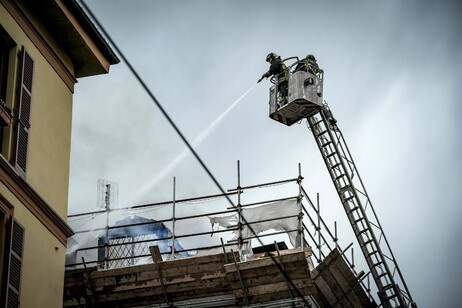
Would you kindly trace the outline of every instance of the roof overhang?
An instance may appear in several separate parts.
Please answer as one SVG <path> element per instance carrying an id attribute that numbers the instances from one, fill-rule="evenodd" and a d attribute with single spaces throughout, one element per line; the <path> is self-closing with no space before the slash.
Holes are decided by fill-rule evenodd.
<path id="1" fill-rule="evenodd" d="M 76 78 L 108 73 L 110 65 L 121 62 L 112 50 L 94 24 L 76 0 L 44 0 L 40 1 L 32 0 L 22 0 L 23 4 L 25 5 L 37 16 L 60 46 L 72 60 L 74 67 L 74 74 Z"/>

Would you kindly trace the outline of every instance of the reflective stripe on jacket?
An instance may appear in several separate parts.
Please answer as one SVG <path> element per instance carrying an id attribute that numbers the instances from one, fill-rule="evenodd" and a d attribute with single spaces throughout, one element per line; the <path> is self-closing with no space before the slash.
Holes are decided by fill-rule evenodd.
<path id="1" fill-rule="evenodd" d="M 280 71 L 278 75 L 277 74 L 278 82 L 279 83 L 289 80 L 288 79 L 289 75 L 288 70 L 285 64 L 280 60 L 278 61 L 280 64 Z"/>

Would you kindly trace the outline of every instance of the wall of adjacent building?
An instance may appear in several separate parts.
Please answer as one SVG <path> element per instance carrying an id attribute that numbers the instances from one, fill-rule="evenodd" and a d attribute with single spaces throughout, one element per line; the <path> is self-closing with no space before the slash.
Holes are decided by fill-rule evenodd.
<path id="1" fill-rule="evenodd" d="M 17 44 L 9 58 L 14 57 L 14 64 L 9 66 L 9 81 L 7 93 L 7 101 L 8 107 L 12 108 L 11 102 L 16 102 L 16 88 L 18 80 L 19 53 L 23 45 L 34 60 L 34 66 L 28 159 L 26 181 L 39 196 L 65 221 L 67 216 L 70 146 L 72 114 L 72 92 L 55 71 L 41 52 L 0 3 L 0 23 Z M 20 298 L 21 307 L 62 307 L 64 277 L 65 245 L 49 230 L 54 226 L 46 225 L 35 216 L 10 189 L 0 181 L 0 193 L 14 208 L 14 216 L 22 225 L 25 229 Z M 10 127 L 7 131 L 8 146 L 13 148 L 16 131 Z M 13 150 L 6 149 L 3 156 L 11 162 Z M 64 63 L 69 66 L 73 66 L 69 59 L 63 58 Z M 57 45 L 45 36 L 52 47 Z M 64 53 L 60 50 L 57 54 Z"/>
<path id="2" fill-rule="evenodd" d="M 65 218 L 67 214 L 68 188 L 72 113 L 72 92 L 66 85 L 26 34 L 4 8 L 0 5 L 0 12 L 1 24 L 17 44 L 16 49 L 16 57 L 23 45 L 34 60 L 34 70 L 32 99 L 31 124 L 29 142 L 28 167 L 26 180 L 36 191 L 60 216 Z M 8 99 L 7 104 L 15 101 L 16 89 L 9 85 Z M 58 49 L 53 40 L 45 35 L 46 39 L 54 48 Z M 69 59 L 64 57 L 63 62 L 68 66 L 73 66 Z M 17 64 L 14 68 L 14 82 L 17 83 Z M 14 139 L 15 133 L 14 129 L 10 129 L 10 140 Z M 11 151 L 6 159 L 11 160 Z M 62 54 L 62 50 L 58 50 L 57 54 Z"/>
<path id="3" fill-rule="evenodd" d="M 32 214 L 0 181 L 0 190 L 2 194 L 14 207 L 14 217 L 25 227 L 25 233 L 22 268 L 21 287 L 21 293 L 20 297 L 21 307 L 61 307 L 62 304 L 63 292 L 65 260 L 65 255 L 66 247 Z"/>

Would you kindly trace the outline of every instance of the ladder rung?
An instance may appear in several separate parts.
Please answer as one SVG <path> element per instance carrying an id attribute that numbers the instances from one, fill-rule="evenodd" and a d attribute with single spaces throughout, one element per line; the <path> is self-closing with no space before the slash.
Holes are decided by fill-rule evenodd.
<path id="1" fill-rule="evenodd" d="M 320 121 L 319 119 L 319 121 L 312 124 L 314 126 L 315 126 L 323 122 L 322 117 Z"/>
<path id="2" fill-rule="evenodd" d="M 363 218 L 360 218 L 356 219 L 353 223 L 355 224 L 365 219 Z"/>
<path id="3" fill-rule="evenodd" d="M 393 294 L 387 297 L 381 299 L 385 301 L 389 301 L 389 300 L 398 296 L 397 294 Z"/>
<path id="4" fill-rule="evenodd" d="M 376 267 L 384 263 L 380 261 L 380 262 L 375 263 L 371 266 L 373 267 Z"/>
<path id="5" fill-rule="evenodd" d="M 335 178 L 336 181 L 345 176 L 345 174 L 342 174 L 340 175 Z"/>
<path id="6" fill-rule="evenodd" d="M 338 163 L 332 166 L 331 165 L 331 169 L 333 169 L 341 165 L 341 163 Z"/>
<path id="7" fill-rule="evenodd" d="M 349 210 L 348 214 L 352 213 L 352 212 L 357 210 L 360 208 L 357 206 L 355 207 L 353 207 L 353 208 Z"/>
<path id="8" fill-rule="evenodd" d="M 350 185 L 346 185 L 342 187 L 341 186 L 340 191 L 341 193 L 345 192 L 345 191 L 350 189 Z"/>
<path id="9" fill-rule="evenodd" d="M 393 284 L 389 284 L 385 286 L 382 288 L 382 291 L 385 291 L 389 289 L 393 288 Z"/>
<path id="10" fill-rule="evenodd" d="M 325 134 L 326 132 L 327 134 L 327 130 L 326 130 L 322 132 L 318 134 L 317 133 L 317 137 L 319 137 Z"/>
<path id="11" fill-rule="evenodd" d="M 326 156 L 326 158 L 329 158 L 337 154 L 335 151 L 331 153 Z"/>
<path id="12" fill-rule="evenodd" d="M 348 202 L 350 200 L 354 198 L 354 196 L 350 196 L 344 200 L 344 202 Z"/>
<path id="13" fill-rule="evenodd" d="M 370 253 L 369 252 L 368 257 L 369 257 L 377 253 L 378 253 L 378 251 L 374 251 Z"/>
<path id="14" fill-rule="evenodd" d="M 359 231 L 358 235 L 359 235 L 368 231 L 370 230 L 367 228 L 364 229 L 360 231 Z"/>
<path id="15" fill-rule="evenodd" d="M 377 276 L 378 279 L 380 279 L 385 276 L 387 275 L 386 271 L 385 273 L 383 273 Z"/>
<path id="16" fill-rule="evenodd" d="M 365 242 L 364 241 L 363 246 L 365 246 L 373 242 L 373 240 L 370 240 Z"/>
<path id="17" fill-rule="evenodd" d="M 327 142 L 321 145 L 322 148 L 324 148 L 333 143 L 330 141 Z"/>

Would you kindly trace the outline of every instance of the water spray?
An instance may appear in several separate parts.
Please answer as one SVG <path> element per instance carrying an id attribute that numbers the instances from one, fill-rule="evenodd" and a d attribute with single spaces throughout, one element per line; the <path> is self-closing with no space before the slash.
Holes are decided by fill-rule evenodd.
<path id="1" fill-rule="evenodd" d="M 247 90 L 237 99 L 221 114 L 201 133 L 193 140 L 192 145 L 195 149 L 207 139 L 210 134 L 241 101 L 245 97 L 254 89 L 257 84 L 254 84 Z M 142 186 L 136 195 L 135 200 L 139 199 L 143 195 L 162 180 L 182 161 L 187 157 L 190 152 L 188 148 L 186 148 L 174 159 L 160 172 L 157 175 L 154 179 Z"/>

